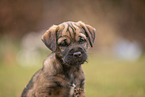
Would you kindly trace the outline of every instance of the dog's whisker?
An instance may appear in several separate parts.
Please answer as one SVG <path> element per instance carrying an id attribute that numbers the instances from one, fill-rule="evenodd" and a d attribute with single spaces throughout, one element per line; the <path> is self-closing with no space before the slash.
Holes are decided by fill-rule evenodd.
<path id="1" fill-rule="evenodd" d="M 88 63 L 87 59 L 85 62 Z"/>

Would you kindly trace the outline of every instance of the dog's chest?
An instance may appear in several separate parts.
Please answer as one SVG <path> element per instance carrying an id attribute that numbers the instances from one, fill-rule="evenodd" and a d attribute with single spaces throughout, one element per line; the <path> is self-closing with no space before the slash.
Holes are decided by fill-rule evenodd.
<path id="1" fill-rule="evenodd" d="M 82 82 L 80 80 L 79 83 L 72 83 L 70 87 L 70 95 L 74 97 L 77 97 L 75 96 L 79 97 L 80 97 L 80 96 L 82 92 L 83 90 L 84 92 L 84 83 L 80 83 Z"/>
<path id="2" fill-rule="evenodd" d="M 72 73 L 69 77 L 70 93 L 71 96 L 78 95 L 78 96 L 79 97 L 79 95 L 82 93 L 80 92 L 84 90 L 84 83 L 85 79 L 83 74 L 81 73 L 82 74 L 78 73 L 80 74 L 74 74 Z"/>

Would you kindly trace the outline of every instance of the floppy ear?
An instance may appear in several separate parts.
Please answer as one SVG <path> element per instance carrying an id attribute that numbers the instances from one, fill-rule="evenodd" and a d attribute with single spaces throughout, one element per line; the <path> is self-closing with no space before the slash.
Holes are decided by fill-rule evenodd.
<path id="1" fill-rule="evenodd" d="M 81 21 L 77 22 L 77 25 L 82 28 L 84 29 L 87 39 L 88 38 L 90 46 L 93 47 L 93 45 L 95 38 L 95 33 L 96 29 L 91 26 L 86 24 Z"/>
<path id="2" fill-rule="evenodd" d="M 54 25 L 50 27 L 42 36 L 42 40 L 47 47 L 52 51 L 56 51 L 56 46 L 57 48 L 56 43 L 56 38 L 58 27 L 57 25 Z"/>

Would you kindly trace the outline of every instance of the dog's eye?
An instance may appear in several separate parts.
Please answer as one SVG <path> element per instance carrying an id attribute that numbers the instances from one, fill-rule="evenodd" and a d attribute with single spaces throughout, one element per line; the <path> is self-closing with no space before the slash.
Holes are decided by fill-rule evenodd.
<path id="1" fill-rule="evenodd" d="M 70 45 L 67 43 L 67 39 L 65 39 L 57 45 L 62 46 L 64 47 Z"/>
<path id="2" fill-rule="evenodd" d="M 82 37 L 81 36 L 78 42 L 81 43 L 81 44 L 86 42 L 86 39 Z"/>

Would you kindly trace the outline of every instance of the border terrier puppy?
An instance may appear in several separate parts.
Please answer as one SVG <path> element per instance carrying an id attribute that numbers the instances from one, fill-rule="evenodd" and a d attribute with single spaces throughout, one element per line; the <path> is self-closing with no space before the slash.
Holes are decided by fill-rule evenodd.
<path id="1" fill-rule="evenodd" d="M 89 47 L 93 47 L 93 45 L 95 38 L 95 28 L 80 21 L 76 22 L 72 22 L 68 21 L 70 22 L 65 22 L 61 24 L 52 26 L 46 31 L 42 37 L 42 40 L 47 47 L 53 52 L 49 55 L 44 62 L 43 67 L 37 72 L 34 75 L 28 84 L 23 91 L 21 97 L 86 97 L 84 89 L 85 80 L 85 76 L 82 69 L 82 65 L 87 59 L 87 55 L 86 51 Z"/>

